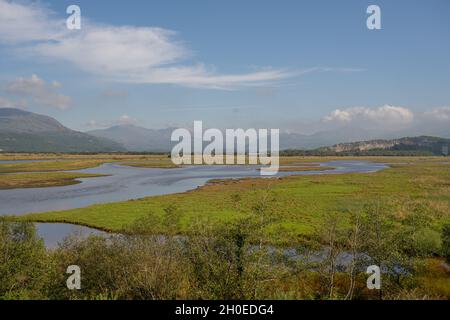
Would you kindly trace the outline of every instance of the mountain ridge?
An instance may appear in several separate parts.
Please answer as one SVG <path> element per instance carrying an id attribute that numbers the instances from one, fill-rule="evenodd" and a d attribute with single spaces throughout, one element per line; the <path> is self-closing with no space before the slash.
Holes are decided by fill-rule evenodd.
<path id="1" fill-rule="evenodd" d="M 413 151 L 429 152 L 430 154 L 439 155 L 448 155 L 450 144 L 450 139 L 422 135 L 424 136 L 408 137 L 404 137 L 396 139 L 375 139 L 371 140 L 341 143 L 326 147 L 317 148 L 314 151 L 321 153 L 357 153 L 375 151 L 394 151 L 398 152 Z"/>
<path id="2" fill-rule="evenodd" d="M 126 150 L 123 146 L 111 140 L 95 137 L 85 133 L 72 130 L 64 126 L 55 119 L 46 115 L 42 115 L 27 111 L 13 108 L 0 108 L 0 151 L 19 152 L 101 152 L 124 151 Z"/>

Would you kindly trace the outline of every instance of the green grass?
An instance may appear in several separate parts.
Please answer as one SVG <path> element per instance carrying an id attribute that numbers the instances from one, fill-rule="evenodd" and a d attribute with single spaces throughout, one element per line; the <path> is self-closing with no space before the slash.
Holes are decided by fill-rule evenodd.
<path id="1" fill-rule="evenodd" d="M 46 187 L 61 186 L 75 184 L 80 183 L 80 181 L 74 180 L 80 178 L 98 177 L 104 175 L 92 174 L 77 173 L 61 172 L 57 172 L 55 173 L 37 173 L 3 174 L 0 175 L 0 189 L 28 188 Z"/>
<path id="2" fill-rule="evenodd" d="M 169 233 L 169 227 L 162 222 L 165 210 L 169 205 L 177 209 L 181 217 L 175 233 L 194 233 L 196 222 L 200 220 L 215 225 L 228 223 L 240 217 L 251 216 L 253 207 L 265 193 L 269 193 L 273 199 L 270 206 L 274 220 L 266 229 L 266 241 L 270 243 L 285 244 L 299 243 L 313 234 L 318 226 L 323 222 L 328 212 L 341 212 L 345 215 L 345 210 L 369 202 L 378 201 L 388 205 L 396 218 L 400 221 L 419 208 L 427 213 L 434 228 L 439 229 L 445 221 L 449 222 L 450 208 L 450 165 L 441 164 L 445 159 L 436 157 L 432 158 L 390 158 L 392 167 L 376 173 L 360 174 L 316 175 L 293 176 L 276 179 L 256 179 L 226 180 L 220 183 L 213 183 L 195 190 L 178 194 L 150 197 L 141 199 L 114 203 L 93 205 L 85 208 L 28 215 L 17 218 L 37 222 L 67 222 L 95 227 L 101 229 L 116 232 L 126 231 L 135 223 L 148 216 L 154 218 L 154 231 L 160 233 Z M 236 198 L 242 199 L 236 204 Z"/>

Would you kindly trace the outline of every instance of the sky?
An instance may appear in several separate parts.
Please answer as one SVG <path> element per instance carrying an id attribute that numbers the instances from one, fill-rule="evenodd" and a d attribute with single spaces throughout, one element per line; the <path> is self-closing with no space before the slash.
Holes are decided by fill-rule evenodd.
<path id="1" fill-rule="evenodd" d="M 282 131 L 308 133 L 346 126 L 369 128 L 382 131 L 403 128 L 450 128 L 450 2 L 446 0 L 377 1 L 352 0 L 344 1 L 255 0 L 189 1 L 184 0 L 140 1 L 66 0 L 18 1 L 0 0 L 0 107 L 16 107 L 54 117 L 69 128 L 84 131 L 120 124 L 132 124 L 153 128 L 192 126 L 193 120 L 202 120 L 205 126 L 221 128 L 278 128 Z M 81 30 L 69 30 L 66 26 L 66 8 L 73 3 L 81 8 Z M 381 30 L 369 30 L 366 25 L 368 5 L 378 5 L 381 11 Z"/>

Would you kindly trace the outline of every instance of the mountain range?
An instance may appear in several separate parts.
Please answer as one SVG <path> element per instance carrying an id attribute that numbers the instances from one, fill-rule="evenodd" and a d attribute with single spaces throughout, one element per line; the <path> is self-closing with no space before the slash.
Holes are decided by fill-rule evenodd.
<path id="1" fill-rule="evenodd" d="M 133 125 L 118 125 L 108 128 L 82 132 L 72 130 L 66 127 L 51 117 L 13 108 L 0 108 L 0 151 L 33 152 L 112 152 L 121 151 L 144 152 L 169 152 L 175 143 L 170 141 L 171 134 L 175 128 L 151 129 Z M 440 154 L 443 146 L 448 146 L 450 139 L 423 136 L 410 138 L 378 136 L 379 134 L 364 129 L 343 127 L 332 131 L 323 131 L 308 135 L 293 133 L 280 133 L 280 149 L 311 150 L 321 153 L 342 153 L 363 152 L 371 150 L 417 150 Z"/>

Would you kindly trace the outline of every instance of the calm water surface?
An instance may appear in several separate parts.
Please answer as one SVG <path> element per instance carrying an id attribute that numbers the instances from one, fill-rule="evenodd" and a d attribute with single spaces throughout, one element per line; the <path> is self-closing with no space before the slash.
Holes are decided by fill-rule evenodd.
<path id="1" fill-rule="evenodd" d="M 107 235 L 107 232 L 100 231 L 95 229 L 82 226 L 75 225 L 63 223 L 35 223 L 37 233 L 44 240 L 46 247 L 51 248 L 56 248 L 58 244 L 62 242 L 67 236 L 71 235 L 75 235 L 83 237 L 86 237 L 90 235 Z"/>

